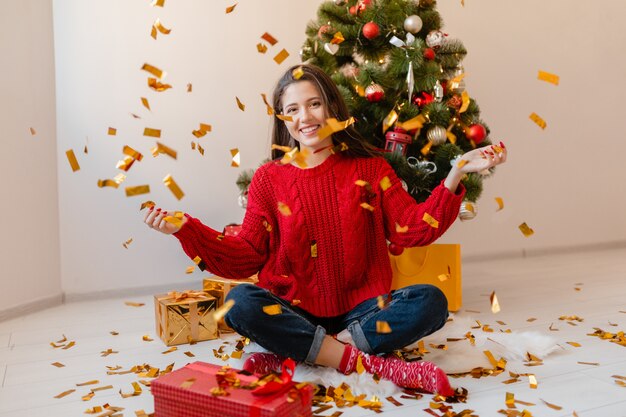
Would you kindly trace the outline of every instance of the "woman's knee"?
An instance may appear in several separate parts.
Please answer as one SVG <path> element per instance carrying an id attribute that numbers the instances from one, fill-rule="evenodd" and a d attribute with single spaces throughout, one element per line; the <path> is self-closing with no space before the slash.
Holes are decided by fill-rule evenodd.
<path id="1" fill-rule="evenodd" d="M 231 327 L 235 328 L 237 324 L 251 320 L 252 320 L 256 313 L 262 309 L 259 304 L 263 299 L 267 297 L 265 290 L 255 285 L 242 284 L 233 287 L 225 297 L 225 301 L 234 301 L 233 305 L 226 314 L 225 319 L 226 323 Z"/>

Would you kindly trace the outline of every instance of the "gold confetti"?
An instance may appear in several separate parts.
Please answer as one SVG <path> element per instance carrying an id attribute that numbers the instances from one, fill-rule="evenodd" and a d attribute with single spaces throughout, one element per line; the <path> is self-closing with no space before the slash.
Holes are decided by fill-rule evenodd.
<path id="1" fill-rule="evenodd" d="M 463 91 L 461 95 L 462 103 L 460 110 L 459 108 L 459 113 L 464 113 L 469 107 L 470 102 L 470 98 L 468 93 L 467 91 Z"/>
<path id="2" fill-rule="evenodd" d="M 380 187 L 381 187 L 382 191 L 385 191 L 391 187 L 391 182 L 388 176 L 384 176 L 379 183 Z"/>
<path id="3" fill-rule="evenodd" d="M 362 362 L 362 355 L 358 355 L 357 358 L 356 370 L 359 375 L 365 372 L 365 368 Z"/>
<path id="4" fill-rule="evenodd" d="M 110 334 L 114 336 L 120 335 L 119 334 L 119 332 L 115 331 L 110 331 Z"/>
<path id="5" fill-rule="evenodd" d="M 244 105 L 236 95 L 236 102 L 238 107 L 241 111 L 245 111 L 245 103 Z"/>
<path id="6" fill-rule="evenodd" d="M 183 353 L 185 354 L 185 355 L 189 357 L 195 357 L 195 356 L 192 352 L 188 351 Z"/>
<path id="7" fill-rule="evenodd" d="M 168 84 L 164 84 L 160 82 L 155 78 L 148 78 L 148 86 L 152 89 L 158 92 L 162 92 L 168 89 L 172 88 L 172 86 Z"/>
<path id="8" fill-rule="evenodd" d="M 114 387 L 111 385 L 106 385 L 108 386 L 104 386 L 91 389 L 92 392 L 96 392 L 106 390 L 111 389 Z"/>
<path id="9" fill-rule="evenodd" d="M 99 380 L 92 380 L 90 381 L 89 381 L 81 383 L 77 383 L 76 386 L 82 387 L 83 386 L 99 384 Z"/>
<path id="10" fill-rule="evenodd" d="M 102 188 L 105 187 L 111 187 L 117 189 L 122 182 L 126 179 L 125 175 L 121 173 L 117 175 L 112 179 L 98 180 L 98 187 Z"/>
<path id="11" fill-rule="evenodd" d="M 119 353 L 118 351 L 114 351 L 110 348 L 104 351 L 101 351 L 101 356 L 103 357 L 110 356 L 108 355 Z"/>
<path id="12" fill-rule="evenodd" d="M 192 85 L 193 84 L 189 83 L 187 85 L 187 92 L 190 93 L 192 92 Z"/>
<path id="13" fill-rule="evenodd" d="M 161 131 L 160 129 L 146 128 L 144 130 L 143 136 L 150 137 L 160 138 L 161 136 Z"/>
<path id="14" fill-rule="evenodd" d="M 194 266 L 189 266 L 188 268 L 187 266 L 185 273 L 188 274 L 192 274 L 194 271 Z"/>
<path id="15" fill-rule="evenodd" d="M 227 14 L 228 14 L 234 11 L 235 7 L 239 4 L 237 3 L 234 4 L 234 5 L 227 7 L 225 11 L 226 13 Z"/>
<path id="16" fill-rule="evenodd" d="M 505 397 L 505 403 L 508 408 L 516 408 L 514 394 L 509 392 L 506 392 Z"/>
<path id="17" fill-rule="evenodd" d="M 65 367 L 65 365 L 59 362 L 55 362 L 50 365 L 52 365 L 59 368 L 64 367 Z"/>
<path id="18" fill-rule="evenodd" d="M 259 43 L 255 46 L 257 46 L 257 51 L 262 54 L 266 53 L 267 49 L 268 49 L 267 46 L 261 43 Z"/>
<path id="19" fill-rule="evenodd" d="M 102 408 L 101 406 L 96 406 L 91 408 L 90 408 L 85 411 L 85 414 L 94 414 L 101 413 L 103 409 Z"/>
<path id="20" fill-rule="evenodd" d="M 35 136 L 37 133 L 35 129 L 31 127 L 29 129 L 32 136 Z"/>
<path id="21" fill-rule="evenodd" d="M 264 40 L 267 41 L 270 45 L 274 46 L 278 41 L 270 34 L 267 32 L 266 32 L 260 37 Z"/>
<path id="22" fill-rule="evenodd" d="M 434 228 L 438 228 L 439 226 L 439 222 L 429 214 L 425 212 L 422 220 L 429 224 L 430 226 Z"/>
<path id="23" fill-rule="evenodd" d="M 549 403 L 546 401 L 542 399 L 539 399 L 550 408 L 556 410 L 560 410 L 564 407 L 559 406 Z"/>
<path id="24" fill-rule="evenodd" d="M 537 389 L 538 383 L 536 378 L 535 375 L 531 374 L 528 375 L 529 383 L 529 387 L 532 389 Z"/>
<path id="25" fill-rule="evenodd" d="M 408 225 L 402 226 L 400 226 L 397 222 L 395 225 L 395 229 L 397 233 L 407 233 L 409 229 Z"/>
<path id="26" fill-rule="evenodd" d="M 226 301 L 222 306 L 217 309 L 213 315 L 215 321 L 218 322 L 223 318 L 234 305 L 234 300 L 230 300 Z"/>
<path id="27" fill-rule="evenodd" d="M 159 7 L 164 7 L 165 0 L 153 0 L 151 4 L 152 7 L 158 6 Z"/>
<path id="28" fill-rule="evenodd" d="M 284 216 L 290 216 L 292 213 L 290 208 L 284 203 L 279 201 L 278 204 L 278 209 L 280 213 Z"/>
<path id="29" fill-rule="evenodd" d="M 581 347 L 581 344 L 576 342 L 565 342 L 568 344 L 574 347 Z"/>
<path id="30" fill-rule="evenodd" d="M 81 397 L 82 401 L 88 401 L 92 399 L 95 395 L 95 393 L 93 392 L 89 392 L 89 393 Z M 99 410 L 98 412 L 100 412 Z"/>
<path id="31" fill-rule="evenodd" d="M 194 378 L 190 378 L 186 380 L 180 385 L 181 388 L 188 389 L 195 383 L 196 379 Z"/>
<path id="32" fill-rule="evenodd" d="M 59 399 L 64 397 L 76 391 L 75 389 L 72 389 L 65 391 L 53 397 Z"/>
<path id="33" fill-rule="evenodd" d="M 275 304 L 273 305 L 263 306 L 263 312 L 268 315 L 277 315 L 282 314 L 282 309 L 280 304 Z"/>
<path id="34" fill-rule="evenodd" d="M 292 75 L 295 80 L 299 80 L 304 74 L 304 71 L 302 67 L 301 66 L 296 68 L 292 71 Z"/>
<path id="35" fill-rule="evenodd" d="M 141 69 L 153 75 L 159 79 L 162 79 L 165 74 L 163 71 L 156 67 L 149 64 L 145 63 L 142 67 Z"/>
<path id="36" fill-rule="evenodd" d="M 326 123 L 318 132 L 318 136 L 319 140 L 322 140 L 334 133 L 347 129 L 351 125 L 355 122 L 354 117 L 350 117 L 347 121 L 339 121 L 335 118 L 326 119 Z"/>
<path id="37" fill-rule="evenodd" d="M 495 197 L 495 199 L 496 203 L 497 201 L 498 207 L 497 211 L 499 211 L 503 209 L 504 207 L 503 199 L 500 197 Z"/>
<path id="38" fill-rule="evenodd" d="M 125 192 L 127 197 L 130 197 L 145 194 L 150 193 L 150 189 L 149 185 L 139 185 L 141 186 L 127 187 L 125 188 Z"/>
<path id="39" fill-rule="evenodd" d="M 310 250 L 312 259 L 313 258 L 317 258 L 318 254 L 317 249 L 317 243 L 314 241 L 312 241 Z"/>
<path id="40" fill-rule="evenodd" d="M 171 31 L 171 29 L 168 29 L 163 26 L 159 18 L 157 18 L 152 26 L 151 35 L 156 41 L 157 37 L 157 31 L 165 35 L 168 35 Z"/>
<path id="41" fill-rule="evenodd" d="M 145 336 L 142 336 L 142 340 L 148 342 L 150 342 L 154 340 L 147 335 L 143 335 Z"/>
<path id="42" fill-rule="evenodd" d="M 491 308 L 492 313 L 496 314 L 497 313 L 501 310 L 500 307 L 495 291 L 493 291 L 490 296 Z"/>
<path id="43" fill-rule="evenodd" d="M 401 123 L 399 122 L 397 123 L 398 127 L 399 127 L 407 131 L 409 131 L 417 129 L 421 129 L 426 121 L 426 118 L 421 114 L 407 121 Z"/>
<path id="44" fill-rule="evenodd" d="M 281 114 L 276 114 L 276 117 L 281 120 L 286 122 L 290 122 L 294 120 L 293 119 L 291 116 L 279 115 Z"/>
<path id="45" fill-rule="evenodd" d="M 130 238 L 129 239 L 125 241 L 122 245 L 125 249 L 128 249 L 128 247 L 133 240 L 134 239 Z"/>
<path id="46" fill-rule="evenodd" d="M 534 230 L 531 228 L 524 222 L 518 226 L 521 231 L 525 237 L 529 237 L 533 235 L 534 234 Z"/>
<path id="47" fill-rule="evenodd" d="M 80 170 L 80 167 L 73 150 L 71 149 L 65 152 L 69 163 L 73 172 Z"/>
<path id="48" fill-rule="evenodd" d="M 277 64 L 281 64 L 283 61 L 289 57 L 289 54 L 287 50 L 286 49 L 282 49 L 273 59 Z"/>
<path id="49" fill-rule="evenodd" d="M 115 128 L 109 127 L 108 130 L 108 135 L 115 136 L 117 131 L 117 129 Z"/>
<path id="50" fill-rule="evenodd" d="M 336 32 L 330 42 L 332 44 L 340 44 L 345 41 L 345 39 L 341 32 L 339 31 L 337 32 Z"/>
<path id="51" fill-rule="evenodd" d="M 388 115 L 387 115 L 383 121 L 383 127 L 382 125 L 383 133 L 383 134 L 397 121 L 399 116 L 396 111 L 393 108 Z"/>
<path id="52" fill-rule="evenodd" d="M 529 117 L 532 121 L 538 125 L 541 129 L 545 129 L 547 126 L 547 124 L 540 116 L 533 112 Z"/>
<path id="53" fill-rule="evenodd" d="M 123 393 L 121 388 L 119 392 L 122 398 L 128 398 L 133 396 L 137 396 L 141 394 L 142 390 L 140 386 L 137 382 L 132 382 L 133 390 L 133 392 L 129 393 Z"/>
<path id="54" fill-rule="evenodd" d="M 167 350 L 160 353 L 164 354 L 168 354 L 177 350 L 177 347 L 175 346 L 171 347 Z"/>
<path id="55" fill-rule="evenodd" d="M 376 321 L 376 332 L 380 334 L 387 334 L 392 332 L 392 330 L 387 321 Z"/>
<path id="56" fill-rule="evenodd" d="M 261 93 L 262 98 L 265 105 L 266 105 L 266 109 L 267 115 L 271 115 L 270 116 L 274 114 L 274 111 L 272 107 L 268 102 L 266 95 L 267 94 Z"/>
<path id="57" fill-rule="evenodd" d="M 556 85 L 560 84 L 559 83 L 559 77 L 558 75 L 539 70 L 538 75 L 538 79 Z"/>
<path id="58" fill-rule="evenodd" d="M 124 303 L 126 304 L 125 305 L 133 307 L 140 307 L 145 305 L 144 303 L 136 302 L 132 302 L 128 301 Z"/>
<path id="59" fill-rule="evenodd" d="M 593 362 L 585 362 L 579 361 L 576 363 L 586 365 L 599 366 L 600 364 L 601 363 Z"/>
<path id="60" fill-rule="evenodd" d="M 426 155 L 429 153 L 432 146 L 433 145 L 432 141 L 428 141 L 426 145 L 420 150 L 420 153 L 425 156 Z"/>
<path id="61" fill-rule="evenodd" d="M 165 154 L 173 158 L 173 159 L 177 159 L 177 152 L 171 148 L 157 141 L 157 145 L 151 149 L 151 154 L 152 152 L 153 157 L 156 157 L 160 154 Z"/>
<path id="62" fill-rule="evenodd" d="M 177 200 L 181 200 L 184 196 L 183 192 L 175 181 L 169 173 L 163 180 L 163 183 L 167 186 L 177 199 Z"/>
<path id="63" fill-rule="evenodd" d="M 456 165 L 459 169 L 466 165 L 469 161 L 463 159 L 459 159 Z"/>
<path id="64" fill-rule="evenodd" d="M 141 101 L 143 106 L 150 111 L 151 111 L 148 99 L 144 97 L 141 97 Z"/>

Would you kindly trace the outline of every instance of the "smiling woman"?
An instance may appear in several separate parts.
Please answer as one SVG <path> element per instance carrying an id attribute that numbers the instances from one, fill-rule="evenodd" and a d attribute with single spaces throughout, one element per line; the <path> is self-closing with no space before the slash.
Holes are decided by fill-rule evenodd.
<path id="1" fill-rule="evenodd" d="M 251 372 L 265 372 L 279 368 L 285 356 L 298 361 L 332 367 L 346 374 L 354 372 L 360 361 L 367 372 L 378 375 L 403 387 L 420 389 L 448 396 L 454 393 L 444 372 L 428 361 L 405 362 L 392 355 L 381 357 L 429 335 L 444 326 L 448 313 L 446 298 L 436 286 L 415 285 L 391 292 L 391 270 L 387 240 L 405 247 L 428 245 L 442 235 L 456 219 L 465 190 L 459 181 L 464 174 L 488 169 L 506 160 L 505 146 L 467 152 L 425 202 L 419 204 L 405 191 L 391 166 L 361 137 L 350 123 L 337 123 L 351 118 L 337 87 L 328 75 L 313 65 L 291 67 L 280 79 L 274 92 L 273 101 L 277 116 L 274 120 L 273 144 L 289 154 L 299 151 L 298 164 L 295 157 L 281 159 L 275 148 L 274 159 L 258 168 L 249 187 L 247 211 L 240 233 L 236 236 L 224 236 L 187 214 L 180 225 L 164 221 L 167 212 L 151 209 L 144 219 L 148 226 L 179 239 L 186 254 L 193 259 L 200 257 L 207 270 L 221 277 L 234 278 L 258 274 L 258 285 L 243 285 L 233 288 L 226 297 L 235 303 L 225 317 L 226 324 L 273 353 L 256 353 L 246 360 L 244 368 Z M 341 343 L 330 335 L 349 330 L 356 346 Z M 389 301 L 383 309 L 378 303 L 383 297 Z M 279 310 L 281 314 L 268 314 L 268 310 Z M 335 132 L 329 135 L 329 123 Z"/>

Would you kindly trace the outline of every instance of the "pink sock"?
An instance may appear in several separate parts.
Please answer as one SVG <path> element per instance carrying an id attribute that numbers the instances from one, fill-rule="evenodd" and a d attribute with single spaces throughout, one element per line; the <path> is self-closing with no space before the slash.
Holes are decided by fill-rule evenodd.
<path id="1" fill-rule="evenodd" d="M 339 371 L 347 375 L 356 369 L 357 359 L 360 355 L 363 366 L 369 374 L 376 374 L 385 379 L 390 381 L 403 388 L 421 389 L 430 393 L 436 393 L 446 396 L 454 396 L 454 391 L 451 387 L 445 372 L 432 363 L 427 361 L 406 362 L 394 356 L 382 357 L 366 354 L 351 345 L 346 345 L 339 369 Z"/>
<path id="2" fill-rule="evenodd" d="M 243 369 L 248 372 L 261 374 L 265 375 L 271 372 L 280 372 L 283 361 L 286 359 L 273 353 L 269 353 L 255 352 L 244 362 Z"/>

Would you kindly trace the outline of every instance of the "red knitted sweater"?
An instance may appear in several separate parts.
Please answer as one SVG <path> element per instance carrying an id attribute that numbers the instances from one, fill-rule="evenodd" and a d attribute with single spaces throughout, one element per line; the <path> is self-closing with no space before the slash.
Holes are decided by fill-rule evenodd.
<path id="1" fill-rule="evenodd" d="M 175 234 L 189 258 L 201 257 L 209 271 L 219 276 L 230 278 L 247 277 L 259 272 L 259 286 L 288 301 L 300 300 L 299 307 L 318 317 L 331 317 L 346 313 L 363 301 L 389 292 L 392 275 L 386 240 L 404 247 L 429 245 L 442 235 L 455 220 L 465 191 L 461 184 L 456 195 L 441 184 L 435 188 L 426 202 L 419 204 L 405 191 L 391 166 L 382 158 L 353 158 L 337 154 L 331 156 L 320 165 L 307 169 L 269 162 L 256 171 L 249 189 L 248 204 L 241 232 L 235 237 L 222 237 L 220 233 L 188 215 L 188 222 Z M 439 222 L 436 229 L 424 220 L 425 212 Z M 397 233 L 396 225 L 409 228 L 405 233 Z M 357 185 L 357 180 L 366 181 L 370 186 Z"/>

